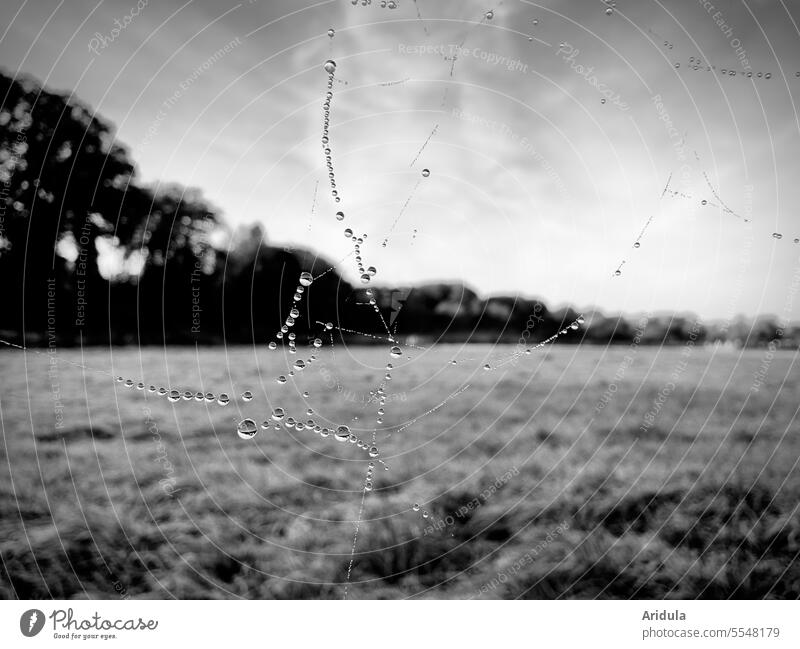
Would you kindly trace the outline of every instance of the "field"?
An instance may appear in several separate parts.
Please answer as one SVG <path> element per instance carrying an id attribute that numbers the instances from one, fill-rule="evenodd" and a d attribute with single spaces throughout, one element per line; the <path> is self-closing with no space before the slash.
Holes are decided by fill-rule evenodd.
<path id="1" fill-rule="evenodd" d="M 382 348 L 339 348 L 317 352 L 318 360 L 281 387 L 274 379 L 294 357 L 262 348 L 61 350 L 50 374 L 48 356 L 14 350 L 0 352 L 2 451 L 0 479 L 0 598 L 342 598 L 368 457 L 363 449 L 306 431 L 262 429 L 253 440 L 240 440 L 235 429 L 242 416 L 262 422 L 277 405 L 303 421 L 308 407 L 323 425 L 346 423 L 369 440 L 378 405 L 367 400 L 390 360 L 394 365 L 382 427 L 395 427 L 435 407 L 466 383 L 471 387 L 401 432 L 376 434 L 381 454 L 372 491 L 366 494 L 348 598 L 751 598 L 800 596 L 799 426 L 800 373 L 795 352 L 665 348 L 627 349 L 561 345 L 490 372 L 480 369 L 485 361 L 508 354 L 512 348 L 442 346 L 395 360 Z M 166 399 L 116 383 L 107 374 L 85 372 L 69 363 L 81 363 L 150 384 L 229 392 L 229 406 Z M 255 398 L 247 404 L 237 396 L 251 388 Z"/>

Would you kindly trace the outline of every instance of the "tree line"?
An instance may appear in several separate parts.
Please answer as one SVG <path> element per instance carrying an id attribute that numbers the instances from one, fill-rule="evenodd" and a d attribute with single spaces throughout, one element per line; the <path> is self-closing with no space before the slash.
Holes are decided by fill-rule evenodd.
<path id="1" fill-rule="evenodd" d="M 334 265 L 312 251 L 271 246 L 260 224 L 232 231 L 199 189 L 161 183 L 154 187 L 139 182 L 129 150 L 115 138 L 113 125 L 79 100 L 45 90 L 32 77 L 12 77 L 0 71 L 0 269 L 4 290 L 4 308 L 0 309 L 0 336 L 31 346 L 55 339 L 60 344 L 182 344 L 265 343 L 273 338 L 295 305 L 293 298 L 301 271 L 319 275 Z M 391 330 L 426 340 L 533 343 L 547 339 L 581 315 L 572 309 L 550 310 L 542 301 L 511 296 L 480 297 L 467 286 L 456 283 L 434 283 L 420 286 L 374 287 L 353 286 L 333 268 L 310 285 L 294 330 L 300 340 L 318 335 L 321 322 L 367 334 L 387 334 L 369 302 L 373 298 Z M 673 344 L 692 339 L 741 345 L 764 345 L 779 338 L 796 346 L 800 341 L 798 327 L 780 329 L 774 318 L 705 324 L 690 316 L 651 315 L 640 332 L 636 318 L 606 316 L 594 311 L 580 329 L 562 338 L 566 342 Z M 358 343 L 375 341 L 367 336 L 335 333 Z"/>

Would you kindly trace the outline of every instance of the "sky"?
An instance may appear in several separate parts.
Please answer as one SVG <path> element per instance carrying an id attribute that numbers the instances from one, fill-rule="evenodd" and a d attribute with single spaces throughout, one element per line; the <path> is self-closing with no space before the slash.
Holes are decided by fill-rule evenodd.
<path id="1" fill-rule="evenodd" d="M 203 0 L 24 2 L 5 0 L 0 7 L 0 64 L 8 74 L 33 74 L 51 90 L 73 94 L 117 126 L 117 139 L 128 147 L 144 183 L 176 182 L 199 187 L 233 227 L 260 222 L 271 245 L 307 247 L 336 262 L 347 279 L 358 281 L 344 227 L 369 235 L 363 247 L 364 262 L 379 269 L 374 282 L 387 285 L 460 280 L 482 295 L 515 294 L 542 298 L 550 305 L 596 306 L 607 311 L 690 311 L 709 319 L 770 312 L 788 320 L 800 320 L 800 217 L 800 119 L 800 6 L 777 1 L 618 0 L 610 15 L 603 0 L 550 1 L 400 0 L 396 9 L 347 0 L 224 2 Z M 332 200 L 321 142 L 327 59 L 336 60 L 329 142 L 341 203 Z"/>

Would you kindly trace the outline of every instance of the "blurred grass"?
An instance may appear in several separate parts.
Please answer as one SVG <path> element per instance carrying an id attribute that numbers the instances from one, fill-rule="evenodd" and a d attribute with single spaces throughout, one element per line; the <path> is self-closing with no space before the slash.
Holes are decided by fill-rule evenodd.
<path id="1" fill-rule="evenodd" d="M 791 353 L 777 353 L 758 393 L 750 389 L 764 356 L 757 350 L 729 353 L 696 348 L 652 426 L 641 431 L 642 420 L 682 359 L 679 348 L 640 349 L 632 366 L 614 382 L 627 350 L 558 346 L 502 371 L 481 372 L 484 359 L 509 352 L 482 347 L 443 346 L 396 361 L 383 426 L 399 425 L 435 406 L 466 382 L 473 387 L 399 434 L 377 433 L 387 472 L 376 466 L 375 490 L 366 497 L 349 594 L 352 598 L 591 597 L 797 597 L 800 593 L 800 539 L 797 400 L 800 378 Z M 302 421 L 309 406 L 318 421 L 353 423 L 369 439 L 377 406 L 362 401 L 383 374 L 386 350 L 350 347 L 318 352 L 319 360 L 282 388 L 274 380 L 292 358 L 242 347 L 226 349 L 170 349 L 59 351 L 60 359 L 86 364 L 149 383 L 238 394 L 248 387 L 256 393 L 250 404 L 236 398 L 228 407 L 183 401 L 175 404 L 62 362 L 51 378 L 46 357 L 12 351 L 0 352 L 2 432 L 0 490 L 0 597 L 341 598 L 368 457 L 351 446 L 304 432 L 265 430 L 252 441 L 239 440 L 234 429 L 241 416 L 262 420 L 278 405 Z M 59 386 L 65 426 L 56 427 L 51 384 Z M 612 383 L 617 389 L 607 408 L 595 413 L 595 406 Z M 512 468 L 519 472 L 487 496 L 489 485 Z M 169 496 L 158 482 L 172 476 L 176 492 Z M 148 411 L 163 448 L 148 429 Z M 410 510 L 417 501 L 431 516 Z M 516 569 L 526 552 L 534 558 Z M 475 359 L 449 365 L 452 357 Z"/>

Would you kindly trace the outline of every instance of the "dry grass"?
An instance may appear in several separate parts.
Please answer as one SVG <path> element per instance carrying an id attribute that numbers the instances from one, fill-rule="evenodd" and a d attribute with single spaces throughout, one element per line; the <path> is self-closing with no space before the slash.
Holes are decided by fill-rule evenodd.
<path id="1" fill-rule="evenodd" d="M 563 346 L 530 358 L 505 372 L 473 371 L 490 349 L 445 347 L 396 364 L 384 424 L 397 424 L 432 407 L 465 382 L 473 386 L 442 409 L 398 434 L 377 437 L 390 472 L 378 471 L 375 490 L 366 499 L 350 593 L 353 598 L 448 597 L 797 597 L 800 593 L 800 541 L 797 401 L 800 379 L 792 353 L 778 353 L 759 392 L 749 391 L 763 356 L 758 350 L 726 355 L 697 349 L 651 428 L 640 430 L 643 418 L 681 359 L 680 349 L 640 350 L 608 406 L 596 415 L 595 405 L 610 385 L 626 351 Z M 276 404 L 302 419 L 309 404 L 317 417 L 340 423 L 364 411 L 355 425 L 371 426 L 375 408 L 356 401 L 373 387 L 388 359 L 385 350 L 358 348 L 325 353 L 292 384 L 279 388 L 273 378 L 286 370 L 278 356 L 237 347 L 227 350 L 152 349 L 85 352 L 84 363 L 155 383 L 225 390 L 235 396 L 247 387 L 263 385 L 252 402 L 219 406 L 165 400 L 112 383 L 111 379 L 60 363 L 57 377 L 64 406 L 64 428 L 56 429 L 46 358 L 7 350 L 0 355 L 3 453 L 0 482 L 0 597 L 338 598 L 342 594 L 367 457 L 352 446 L 304 432 L 266 430 L 247 443 L 234 431 L 240 415 L 262 421 Z M 160 485 L 168 470 L 159 453 L 171 462 L 177 491 L 171 498 Z M 490 495 L 485 490 L 512 467 L 520 471 Z M 164 445 L 160 451 L 145 420 L 148 407 Z M 348 392 L 339 393 L 318 370 L 323 365 Z M 431 512 L 428 520 L 409 508 L 416 501 Z M 79 351 L 62 351 L 59 357 L 80 362 Z M 477 359 L 450 367 L 454 355 Z M 431 521 L 453 521 L 439 529 L 425 529 Z"/>

